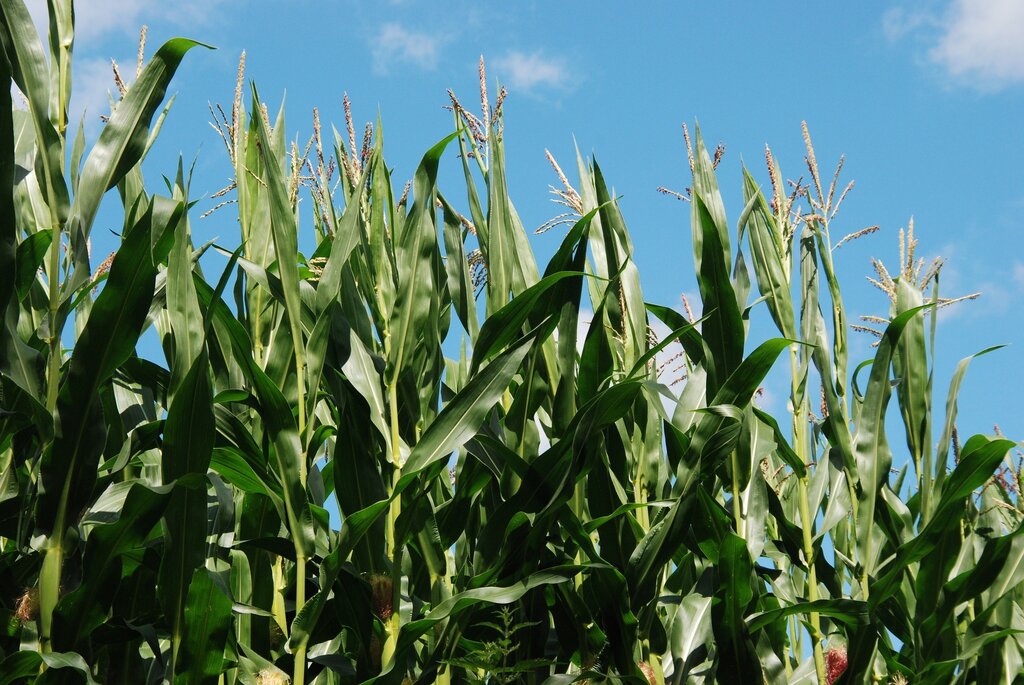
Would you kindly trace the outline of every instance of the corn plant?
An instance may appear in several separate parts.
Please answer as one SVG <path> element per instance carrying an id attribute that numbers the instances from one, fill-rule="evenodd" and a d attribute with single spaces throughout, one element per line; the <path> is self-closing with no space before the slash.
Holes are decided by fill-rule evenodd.
<path id="1" fill-rule="evenodd" d="M 504 89 L 491 101 L 482 59 L 479 114 L 450 93 L 453 131 L 428 150 L 403 191 L 393 187 L 379 119 L 359 139 L 347 97 L 344 131 L 325 130 L 315 109 L 308 141 L 288 135 L 283 107 L 275 116 L 245 74 L 243 53 L 231 110 L 211 109 L 235 178 L 207 212 L 238 212 L 239 247 L 193 243 L 194 193 L 180 163 L 161 196 L 148 191 L 139 166 L 160 127 L 164 90 L 192 41 L 177 38 L 162 46 L 125 89 L 88 154 L 83 129 L 66 145 L 74 14 L 70 0 L 50 1 L 49 60 L 21 0 L 0 0 L 3 75 L 26 97 L 21 109 L 1 87 L 0 309 L 4 312 L 0 383 L 0 682 L 204 683 L 723 682 L 1012 682 L 1022 666 L 1020 505 L 1013 443 L 1000 435 L 957 438 L 957 397 L 969 360 L 961 362 L 950 383 L 944 411 L 932 415 L 937 308 L 954 302 L 938 294 L 940 265 L 915 262 L 913 227 L 903 236 L 896 276 L 876 261 L 877 284 L 888 296 L 873 358 L 851 367 L 847 321 L 831 233 L 846 192 L 823 183 L 805 126 L 809 182 L 789 188 L 770 150 L 765 188 L 745 169 L 736 231 L 731 231 L 716 169 L 724 148 L 709 153 L 699 129 L 686 139 L 692 182 L 686 194 L 699 314 L 646 301 L 625 220 L 598 162 L 578 155 L 575 186 L 554 161 L 563 212 L 542 227 L 568 226 L 552 258 L 541 268 L 505 180 Z M 124 212 L 120 247 L 93 272 L 88 237 L 101 197 L 116 186 Z M 769 371 L 789 358 L 789 416 L 779 422 L 755 400 Z M 908 464 L 894 472 L 887 407 L 895 397 Z M 748 324 L 752 308 L 765 307 L 780 337 L 757 341 Z M 458 189 L 440 188 L 438 169 L 446 158 L 463 171 Z M 139 344 L 146 330 L 157 332 L 159 351 Z M 671 383 L 665 357 L 686 376 Z"/>

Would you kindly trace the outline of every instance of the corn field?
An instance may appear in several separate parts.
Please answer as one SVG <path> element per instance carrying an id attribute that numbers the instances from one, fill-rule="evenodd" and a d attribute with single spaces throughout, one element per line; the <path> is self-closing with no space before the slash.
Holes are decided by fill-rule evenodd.
<path id="1" fill-rule="evenodd" d="M 424 155 L 409 186 L 393 185 L 379 120 L 360 139 L 350 116 L 340 132 L 314 121 L 309 145 L 297 141 L 244 76 L 244 58 L 231 108 L 213 113 L 235 178 L 211 203 L 236 214 L 240 233 L 229 246 L 193 243 L 191 228 L 201 212 L 183 165 L 152 184 L 140 170 L 170 105 L 164 95 L 181 60 L 204 60 L 205 46 L 179 37 L 161 46 L 122 90 L 94 145 L 68 120 L 74 38 L 72 0 L 49 0 L 49 35 L 40 37 L 22 0 L 0 0 L 0 313 L 0 684 L 99 683 L 334 684 L 361 683 L 1015 683 L 1024 669 L 1024 545 L 1017 445 L 1001 435 L 957 437 L 957 396 L 971 359 L 962 360 L 951 379 L 934 378 L 937 308 L 954 302 L 939 293 L 940 263 L 922 264 L 911 225 L 895 269 L 875 264 L 887 311 L 869 319 L 879 336 L 871 359 L 850 359 L 848 319 L 834 261 L 844 182 L 819 168 L 806 126 L 807 184 L 790 184 L 769 150 L 766 169 L 743 171 L 742 206 L 727 214 L 715 170 L 721 151 L 708 151 L 698 127 L 685 139 L 692 178 L 681 193 L 679 256 L 690 247 L 701 301 L 680 309 L 646 301 L 625 220 L 598 162 L 578 156 L 574 183 L 556 165 L 564 238 L 548 264 L 540 266 L 506 184 L 502 89 L 490 100 L 481 61 L 481 111 L 470 111 L 451 93 L 452 128 Z M 119 248 L 108 259 L 89 251 L 100 200 L 115 188 L 122 219 Z M 772 368 L 789 369 L 788 412 L 776 418 L 758 406 L 758 392 Z M 760 340 L 748 335 L 750 312 L 766 309 L 778 337 Z M 464 182 L 441 188 L 437 176 L 443 156 L 462 166 Z M 161 347 L 141 357 L 140 337 L 155 329 Z"/>

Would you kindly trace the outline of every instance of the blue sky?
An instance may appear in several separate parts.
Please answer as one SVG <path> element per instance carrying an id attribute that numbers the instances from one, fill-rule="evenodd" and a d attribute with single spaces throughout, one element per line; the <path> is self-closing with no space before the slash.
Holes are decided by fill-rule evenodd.
<path id="1" fill-rule="evenodd" d="M 990 345 L 1008 343 L 1010 347 L 974 362 L 961 395 L 961 435 L 991 431 L 994 422 L 1012 437 L 1023 437 L 1019 395 L 1024 372 L 1024 320 L 1017 306 L 1024 287 L 1024 177 L 1019 160 L 1024 158 L 1024 3 L 1017 0 L 935 0 L 846 3 L 796 2 L 513 2 L 505 4 L 432 0 L 376 2 L 91 0 L 79 3 L 74 108 L 87 111 L 87 129 L 94 139 L 106 106 L 111 57 L 133 74 L 138 28 L 149 25 L 149 54 L 165 39 L 181 34 L 218 47 L 189 53 L 171 88 L 180 93 L 146 168 L 151 187 L 174 170 L 178 155 L 197 159 L 193 196 L 208 196 L 225 185 L 231 172 L 222 145 L 208 124 L 207 102 L 230 104 L 239 54 L 247 50 L 247 73 L 274 110 L 287 89 L 288 127 L 304 142 L 311 128 L 311 107 L 319 106 L 322 118 L 343 128 L 342 93 L 348 91 L 357 123 L 383 116 L 387 158 L 400 189 L 424 150 L 452 130 L 445 89 L 454 88 L 468 106 L 477 100 L 477 60 L 485 55 L 490 81 L 508 85 L 505 132 L 511 193 L 527 227 L 538 226 L 560 210 L 549 201 L 548 185 L 559 182 L 543 156 L 546 147 L 570 170 L 575 140 L 584 154 L 594 153 L 618 195 L 634 240 L 647 300 L 678 306 L 681 292 L 695 293 L 687 206 L 654 190 L 662 185 L 682 190 L 689 174 L 679 124 L 699 120 L 708 143 L 728 146 L 719 174 L 732 222 L 739 214 L 741 160 L 765 182 L 763 145 L 770 143 L 787 178 L 805 175 L 800 122 L 808 121 L 822 168 L 830 169 L 845 152 L 844 178 L 857 180 L 833 231 L 840 234 L 878 223 L 882 230 L 839 250 L 837 260 L 850 314 L 886 314 L 886 297 L 866 283 L 872 256 L 896 264 L 898 231 L 914 215 L 922 255 L 948 257 L 942 280 L 946 296 L 983 291 L 981 299 L 949 309 L 940 318 L 937 396 L 940 405 L 955 361 Z M 217 235 L 225 245 L 238 243 L 230 209 L 193 223 L 198 242 Z M 558 229 L 533 239 L 540 256 L 551 253 L 562 235 Z M 854 337 L 852 361 L 869 357 L 871 338 Z M 99 224 L 95 236 L 103 255 L 114 240 Z M 785 410 L 781 387 L 768 401 L 776 412 Z M 441 182 L 458 195 L 458 179 L 450 169 Z M 754 323 L 754 336 L 770 335 L 763 316 Z M 46 13 L 44 0 L 28 0 L 36 16 Z M 116 222 L 116 197 L 107 206 Z M 203 198 L 201 211 L 217 202 Z"/>

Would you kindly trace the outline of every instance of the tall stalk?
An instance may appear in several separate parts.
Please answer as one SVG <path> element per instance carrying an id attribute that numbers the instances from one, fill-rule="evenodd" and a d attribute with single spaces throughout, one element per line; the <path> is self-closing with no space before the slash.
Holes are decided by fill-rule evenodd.
<path id="1" fill-rule="evenodd" d="M 401 625 L 401 615 L 402 547 L 397 536 L 397 525 L 401 510 L 401 495 L 395 496 L 395 490 L 401 477 L 401 459 L 399 424 L 396 380 L 387 386 L 392 450 L 390 455 L 392 468 L 388 495 L 390 499 L 386 525 L 387 544 L 386 549 L 391 561 L 391 613 L 386 627 L 387 635 L 381 656 L 382 663 L 388 664 L 392 661 Z"/>
<path id="2" fill-rule="evenodd" d="M 798 350 L 794 344 L 790 349 L 790 360 L 792 381 L 793 415 L 793 446 L 800 461 L 810 470 L 809 447 L 807 431 L 807 408 L 806 393 L 800 389 Z M 810 602 L 815 602 L 819 599 L 813 540 L 814 520 L 810 510 L 808 492 L 808 475 L 799 477 L 798 484 L 799 510 L 801 522 L 803 551 L 804 559 L 807 566 L 807 597 Z M 819 685 L 826 684 L 826 675 L 819 613 L 812 611 L 809 615 L 815 669 Z"/>

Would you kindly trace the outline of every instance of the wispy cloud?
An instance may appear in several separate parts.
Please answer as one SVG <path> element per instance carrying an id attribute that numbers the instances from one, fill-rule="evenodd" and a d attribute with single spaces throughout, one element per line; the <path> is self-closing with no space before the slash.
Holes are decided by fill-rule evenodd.
<path id="1" fill-rule="evenodd" d="M 883 15 L 882 28 L 887 38 L 894 41 L 910 36 L 918 38 L 929 46 L 925 53 L 927 60 L 940 67 L 955 83 L 988 90 L 1024 83 L 1024 3 L 1019 0 L 950 0 L 939 10 L 917 10 L 891 9 Z"/>
<path id="2" fill-rule="evenodd" d="M 398 23 L 385 23 L 371 40 L 371 48 L 374 72 L 378 74 L 387 74 L 394 67 L 401 64 L 408 64 L 424 70 L 431 70 L 436 67 L 439 59 L 441 43 L 439 39 L 428 33 L 409 29 Z"/>
<path id="3" fill-rule="evenodd" d="M 528 53 L 520 51 L 512 51 L 497 59 L 494 65 L 497 75 L 513 89 L 523 92 L 530 92 L 542 88 L 559 89 L 569 85 L 570 72 L 564 60 L 556 57 L 550 57 L 539 51 Z"/>
<path id="4" fill-rule="evenodd" d="M 935 13 L 924 10 L 911 10 L 900 7 L 893 7 L 884 13 L 882 19 L 882 29 L 886 38 L 891 41 L 897 41 L 912 33 L 924 29 L 936 29 L 940 23 Z"/>
<path id="5" fill-rule="evenodd" d="M 1020 261 L 1014 263 L 1012 270 L 1012 278 L 1018 290 L 1024 289 L 1024 262 L 1018 262 Z"/>
<path id="6" fill-rule="evenodd" d="M 129 85 L 135 78 L 137 38 L 140 27 L 145 24 L 160 28 L 160 33 L 187 28 L 191 35 L 217 19 L 219 10 L 229 0 L 178 0 L 172 3 L 155 0 L 92 0 L 75 3 L 75 41 L 74 79 L 69 114 L 73 126 L 84 113 L 87 134 L 95 134 L 100 125 L 100 116 L 109 114 L 109 93 L 116 90 L 111 65 L 111 57 L 117 57 L 122 76 Z M 26 4 L 42 39 L 46 36 L 48 25 L 46 0 L 27 0 Z M 147 60 L 152 55 L 157 46 L 151 42 L 146 51 Z"/>
<path id="7" fill-rule="evenodd" d="M 99 38 L 116 33 L 135 34 L 142 24 L 160 22 L 170 26 L 194 28 L 207 23 L 225 0 L 178 0 L 174 2 L 165 2 L 161 0 L 92 0 L 75 3 L 76 40 L 88 44 Z M 27 5 L 41 33 L 45 33 L 47 22 L 46 0 L 28 0 Z"/>
<path id="8" fill-rule="evenodd" d="M 86 130 L 91 133 L 96 131 L 100 124 L 100 116 L 110 114 L 110 93 L 116 94 L 111 61 L 105 58 L 87 58 L 77 60 L 74 69 L 74 79 L 69 114 L 73 125 L 77 126 L 78 119 L 84 115 Z M 134 60 L 120 62 L 123 76 L 130 83 L 134 79 L 135 69 Z"/>

